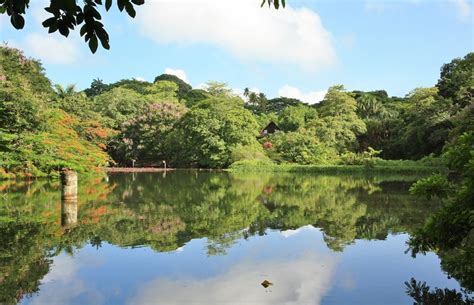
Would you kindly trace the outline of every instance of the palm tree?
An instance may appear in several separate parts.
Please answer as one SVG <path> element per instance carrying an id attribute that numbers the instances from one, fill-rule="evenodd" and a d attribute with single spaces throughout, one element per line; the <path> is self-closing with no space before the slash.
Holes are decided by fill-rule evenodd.
<path id="1" fill-rule="evenodd" d="M 357 102 L 357 111 L 359 115 L 362 119 L 375 118 L 383 118 L 386 114 L 386 110 L 384 106 L 381 101 L 377 99 L 378 98 L 371 94 L 364 94 L 358 98 Z"/>
<path id="2" fill-rule="evenodd" d="M 248 97 L 250 93 L 250 91 L 248 87 L 247 86 L 244 90 L 243 96 L 244 95 L 246 97 Z"/>
<path id="3" fill-rule="evenodd" d="M 75 84 L 70 84 L 65 87 L 65 89 L 62 85 L 58 84 L 55 84 L 57 85 L 54 85 L 55 90 L 58 96 L 58 97 L 63 98 L 69 97 L 74 95 L 77 93 Z"/>

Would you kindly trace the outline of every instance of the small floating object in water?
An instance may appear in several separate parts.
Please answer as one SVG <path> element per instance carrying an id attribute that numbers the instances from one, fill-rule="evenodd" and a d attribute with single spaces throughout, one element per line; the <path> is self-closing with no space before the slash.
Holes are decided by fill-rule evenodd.
<path id="1" fill-rule="evenodd" d="M 269 280 L 264 280 L 261 284 L 264 288 L 268 288 L 270 286 L 274 284 L 268 281 Z"/>

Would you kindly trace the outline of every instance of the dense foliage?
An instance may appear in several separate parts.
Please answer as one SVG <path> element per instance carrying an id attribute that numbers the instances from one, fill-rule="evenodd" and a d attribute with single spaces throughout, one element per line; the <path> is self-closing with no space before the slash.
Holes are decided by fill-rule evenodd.
<path id="1" fill-rule="evenodd" d="M 430 218 L 425 227 L 417 232 L 411 239 L 410 244 L 413 255 L 429 251 L 436 250 L 442 259 L 443 266 L 450 274 L 459 279 L 466 288 L 474 291 L 474 269 L 472 263 L 474 259 L 474 139 L 474 131 L 462 135 L 452 144 L 448 146 L 443 156 L 447 165 L 456 176 L 447 177 L 442 175 L 434 175 L 423 179 L 414 184 L 411 190 L 414 194 L 424 195 L 429 198 L 437 196 L 443 199 L 444 206 Z"/>
<path id="2" fill-rule="evenodd" d="M 23 57 L 20 51 L 6 47 L 1 47 L 0 153 L 2 176 L 52 174 L 63 166 L 85 171 L 108 163 L 120 166 L 160 166 L 165 163 L 173 167 L 226 168 L 235 161 L 256 160 L 267 162 L 312 165 L 344 164 L 373 166 L 385 159 L 406 160 L 433 159 L 440 155 L 445 145 L 473 129 L 472 70 L 474 57 L 470 54 L 443 66 L 438 84 L 431 88 L 416 88 L 403 98 L 389 97 L 385 91 L 346 91 L 342 85 L 332 86 L 319 104 L 309 105 L 295 99 L 280 97 L 269 100 L 265 94 L 245 89 L 243 97 L 238 96 L 224 83 L 210 81 L 202 89 L 195 89 L 176 76 L 165 74 L 157 76 L 153 83 L 134 79 L 124 79 L 108 85 L 99 79 L 93 80 L 90 87 L 78 93 L 74 86 L 51 85 L 38 61 Z M 260 134 L 271 121 L 277 125 L 276 133 Z"/>
<path id="3" fill-rule="evenodd" d="M 50 82 L 45 76 L 41 65 L 36 61 L 25 58 L 19 50 L 7 48 L 1 48 L 0 65 L 0 132 L 0 177 L 31 176 L 41 176 L 53 174 L 62 168 L 66 167 L 81 171 L 95 171 L 100 166 L 106 165 L 108 158 L 106 154 L 99 146 L 97 137 L 107 137 L 107 131 L 98 124 L 81 119 L 74 115 L 74 110 L 69 114 L 55 106 L 56 95 L 51 86 Z M 64 97 L 70 101 L 76 101 L 76 98 Z"/>
<path id="4" fill-rule="evenodd" d="M 474 110 L 473 94 L 474 90 L 474 54 L 470 53 L 462 59 L 455 59 L 450 63 L 443 66 L 441 70 L 441 77 L 437 85 L 437 90 L 440 97 L 435 107 L 437 112 L 428 110 L 430 114 L 430 129 L 436 126 L 433 132 L 429 134 L 428 140 L 434 136 L 451 139 L 443 148 L 442 158 L 449 170 L 449 175 L 443 174 L 436 174 L 419 181 L 410 189 L 414 194 L 430 197 L 440 197 L 443 201 L 443 207 L 431 216 L 424 227 L 416 232 L 409 242 L 413 255 L 435 250 L 440 257 L 443 268 L 452 276 L 459 280 L 464 287 L 470 291 L 474 291 L 474 270 L 472 262 L 474 258 L 474 132 L 473 124 Z M 435 103 L 431 98 L 430 106 Z M 453 127 L 448 130 L 446 126 Z M 438 140 L 439 146 L 443 144 Z"/>

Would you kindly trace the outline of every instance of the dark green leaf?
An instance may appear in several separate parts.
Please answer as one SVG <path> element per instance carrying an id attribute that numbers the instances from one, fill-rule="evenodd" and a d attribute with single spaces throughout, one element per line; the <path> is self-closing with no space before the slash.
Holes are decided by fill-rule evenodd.
<path id="1" fill-rule="evenodd" d="M 91 37 L 89 41 L 89 47 L 92 53 L 95 53 L 97 50 L 98 46 L 98 42 L 97 35 L 96 37 L 95 35 Z"/>
<path id="2" fill-rule="evenodd" d="M 56 23 L 56 18 L 52 17 L 53 18 L 50 18 L 44 21 L 42 24 L 44 27 L 49 27 L 53 24 Z"/>
<path id="3" fill-rule="evenodd" d="M 76 17 L 76 22 L 77 24 L 81 24 L 84 20 L 84 15 L 83 13 L 79 13 Z"/>
<path id="4" fill-rule="evenodd" d="M 127 2 L 125 6 L 126 11 L 129 15 L 130 17 L 134 18 L 136 16 L 136 12 L 133 6 L 130 2 Z"/>
<path id="5" fill-rule="evenodd" d="M 58 12 L 50 7 L 47 7 L 43 9 L 46 9 L 44 10 L 52 14 L 56 14 Z"/>
<path id="6" fill-rule="evenodd" d="M 10 19 L 13 26 L 17 29 L 22 29 L 24 27 L 25 23 L 23 16 L 17 14 L 13 14 Z"/>
<path id="7" fill-rule="evenodd" d="M 15 0 L 17 1 L 13 1 L 13 6 L 14 12 L 18 13 L 17 14 L 21 13 L 25 13 L 25 8 L 27 5 L 26 1 L 25 0 L 21 1 L 22 0 Z"/>
<path id="8" fill-rule="evenodd" d="M 66 11 L 71 13 L 75 12 L 76 8 L 76 0 L 63 0 L 63 4 Z"/>
<path id="9" fill-rule="evenodd" d="M 87 29 L 86 25 L 83 25 L 80 30 L 80 35 L 83 36 L 84 36 L 85 32 L 86 34 Z"/>
<path id="10" fill-rule="evenodd" d="M 67 25 L 63 22 L 64 23 L 60 23 L 58 27 L 59 31 L 63 36 L 67 37 L 69 34 L 69 29 Z"/>
<path id="11" fill-rule="evenodd" d="M 92 13 L 94 18 L 100 20 L 101 20 L 101 16 L 99 12 L 94 8 L 92 8 L 91 10 L 91 14 Z"/>
<path id="12" fill-rule="evenodd" d="M 107 11 L 111 8 L 112 2 L 112 0 L 106 0 L 105 3 L 105 7 Z"/>
<path id="13" fill-rule="evenodd" d="M 124 7 L 125 9 L 126 0 L 117 0 L 117 5 L 120 11 L 123 11 Z"/>
<path id="14" fill-rule="evenodd" d="M 109 50 L 110 48 L 109 42 L 108 39 L 100 39 L 102 45 L 104 49 L 105 49 Z"/>
<path id="15" fill-rule="evenodd" d="M 53 24 L 49 27 L 48 33 L 52 33 L 58 30 L 58 24 L 57 22 Z"/>

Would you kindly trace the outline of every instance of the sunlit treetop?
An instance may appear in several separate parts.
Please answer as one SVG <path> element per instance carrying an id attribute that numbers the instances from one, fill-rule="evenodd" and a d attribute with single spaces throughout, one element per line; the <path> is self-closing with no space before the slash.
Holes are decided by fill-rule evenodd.
<path id="1" fill-rule="evenodd" d="M 125 11 L 133 19 L 136 15 L 136 7 L 144 4 L 146 0 L 85 0 L 81 1 L 73 0 L 50 0 L 49 6 L 43 8 L 52 15 L 41 23 L 47 29 L 49 33 L 53 33 L 57 31 L 63 36 L 68 37 L 69 33 L 77 27 L 80 27 L 80 34 L 88 44 L 92 53 L 96 52 L 100 43 L 104 49 L 110 49 L 109 36 L 101 21 L 102 17 L 97 8 L 104 5 L 106 11 L 109 11 L 114 2 L 121 12 Z M 11 23 L 13 27 L 19 30 L 24 28 L 25 22 L 24 16 L 29 8 L 30 0 L 0 0 L 0 14 L 7 14 L 10 18 Z M 285 0 L 263 0 L 260 6 L 268 5 L 277 9 L 281 6 L 285 7 Z"/>

